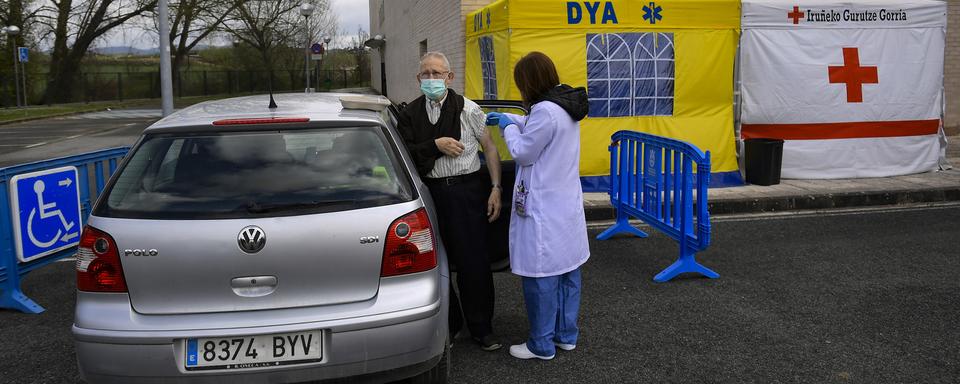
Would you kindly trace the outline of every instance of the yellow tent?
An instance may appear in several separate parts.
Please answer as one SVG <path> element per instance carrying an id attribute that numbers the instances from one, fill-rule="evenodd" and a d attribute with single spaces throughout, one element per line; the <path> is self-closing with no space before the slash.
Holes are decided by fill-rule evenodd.
<path id="1" fill-rule="evenodd" d="M 712 154 L 711 186 L 742 185 L 735 152 L 733 95 L 734 63 L 740 25 L 740 4 L 738 0 L 588 1 L 523 0 L 500 0 L 466 16 L 466 35 L 465 95 L 473 99 L 520 100 L 513 78 L 513 66 L 520 57 L 531 51 L 541 51 L 552 58 L 564 83 L 587 88 L 590 101 L 590 114 L 581 124 L 581 174 L 585 190 L 606 190 L 609 174 L 609 154 L 607 149 L 611 135 L 618 130 L 629 129 L 686 141 Z"/>

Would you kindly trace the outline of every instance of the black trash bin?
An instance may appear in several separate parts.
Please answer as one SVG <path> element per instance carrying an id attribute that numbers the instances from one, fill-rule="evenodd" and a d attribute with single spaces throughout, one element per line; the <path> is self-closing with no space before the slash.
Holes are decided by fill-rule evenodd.
<path id="1" fill-rule="evenodd" d="M 780 183 L 780 179 L 783 145 L 783 140 L 778 139 L 760 138 L 745 140 L 745 161 L 746 181 L 751 184 L 768 186 Z"/>

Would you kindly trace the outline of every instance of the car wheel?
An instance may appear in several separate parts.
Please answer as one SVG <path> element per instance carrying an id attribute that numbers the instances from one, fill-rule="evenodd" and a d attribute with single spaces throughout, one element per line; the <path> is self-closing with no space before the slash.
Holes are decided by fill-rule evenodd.
<path id="1" fill-rule="evenodd" d="M 433 368 L 414 377 L 409 380 L 409 384 L 448 384 L 450 371 L 449 369 L 450 365 L 451 346 L 449 340 L 445 343 L 444 352 L 439 361 Z"/>

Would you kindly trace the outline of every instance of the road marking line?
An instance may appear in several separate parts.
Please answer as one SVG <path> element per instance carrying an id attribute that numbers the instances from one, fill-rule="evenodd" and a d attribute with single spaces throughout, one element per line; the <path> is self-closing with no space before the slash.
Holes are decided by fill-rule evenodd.
<path id="1" fill-rule="evenodd" d="M 722 215 L 715 221 L 732 222 L 754 220 L 772 220 L 796 217 L 806 217 L 817 216 L 821 217 L 851 215 L 860 215 L 882 213 L 904 212 L 953 208 L 960 207 L 960 202 L 956 201 L 947 201 L 943 202 L 931 202 L 907 204 L 876 206 L 810 210 L 770 212 L 764 213 L 757 213 L 734 215 Z"/>
<path id="2" fill-rule="evenodd" d="M 58 136 L 54 135 L 46 135 L 42 136 L 20 136 L 12 137 L 13 139 L 22 140 L 27 140 L 46 139 L 55 138 Z"/>
<path id="3" fill-rule="evenodd" d="M 26 148 L 31 148 L 39 146 L 46 144 L 48 143 L 46 142 L 41 142 L 39 143 L 32 144 L 30 145 L 24 147 Z"/>
<path id="4" fill-rule="evenodd" d="M 711 215 L 710 219 L 711 223 L 724 222 L 735 222 L 761 220 L 779 220 L 793 218 L 838 216 L 847 215 L 860 215 L 880 213 L 890 213 L 955 208 L 960 207 L 960 201 L 949 201 L 945 202 L 934 202 L 866 207 L 837 208 L 833 209 L 781 211 L 775 212 L 751 213 Z M 605 229 L 615 224 L 615 219 L 602 221 L 588 222 L 588 229 Z M 630 223 L 642 230 L 646 231 L 652 228 L 639 220 L 631 218 Z"/>

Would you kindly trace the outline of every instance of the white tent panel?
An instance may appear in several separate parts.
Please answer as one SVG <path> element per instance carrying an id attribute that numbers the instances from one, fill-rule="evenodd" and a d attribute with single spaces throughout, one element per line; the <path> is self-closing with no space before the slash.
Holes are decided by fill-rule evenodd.
<path id="1" fill-rule="evenodd" d="M 745 30 L 742 39 L 741 76 L 744 122 L 804 123 L 938 119 L 942 108 L 941 89 L 943 83 L 944 31 L 918 28 L 905 29 L 847 30 Z M 877 81 L 846 84 L 830 77 L 830 67 L 876 71 Z M 860 92 L 861 102 L 848 102 L 849 92 Z M 856 67 L 845 54 L 852 49 L 858 62 Z"/>
<path id="2" fill-rule="evenodd" d="M 874 138 L 815 140 L 788 140 L 784 142 L 781 177 L 788 179 L 823 179 L 885 177 L 925 172 L 937 169 L 939 154 L 938 135 Z"/>
<path id="3" fill-rule="evenodd" d="M 935 170 L 941 147 L 939 138 L 943 111 L 943 76 L 946 12 L 946 2 L 933 0 L 831 2 L 825 1 L 744 0 L 740 64 L 742 138 L 779 138 L 785 140 L 781 175 L 785 178 L 846 178 L 891 176 Z"/>

